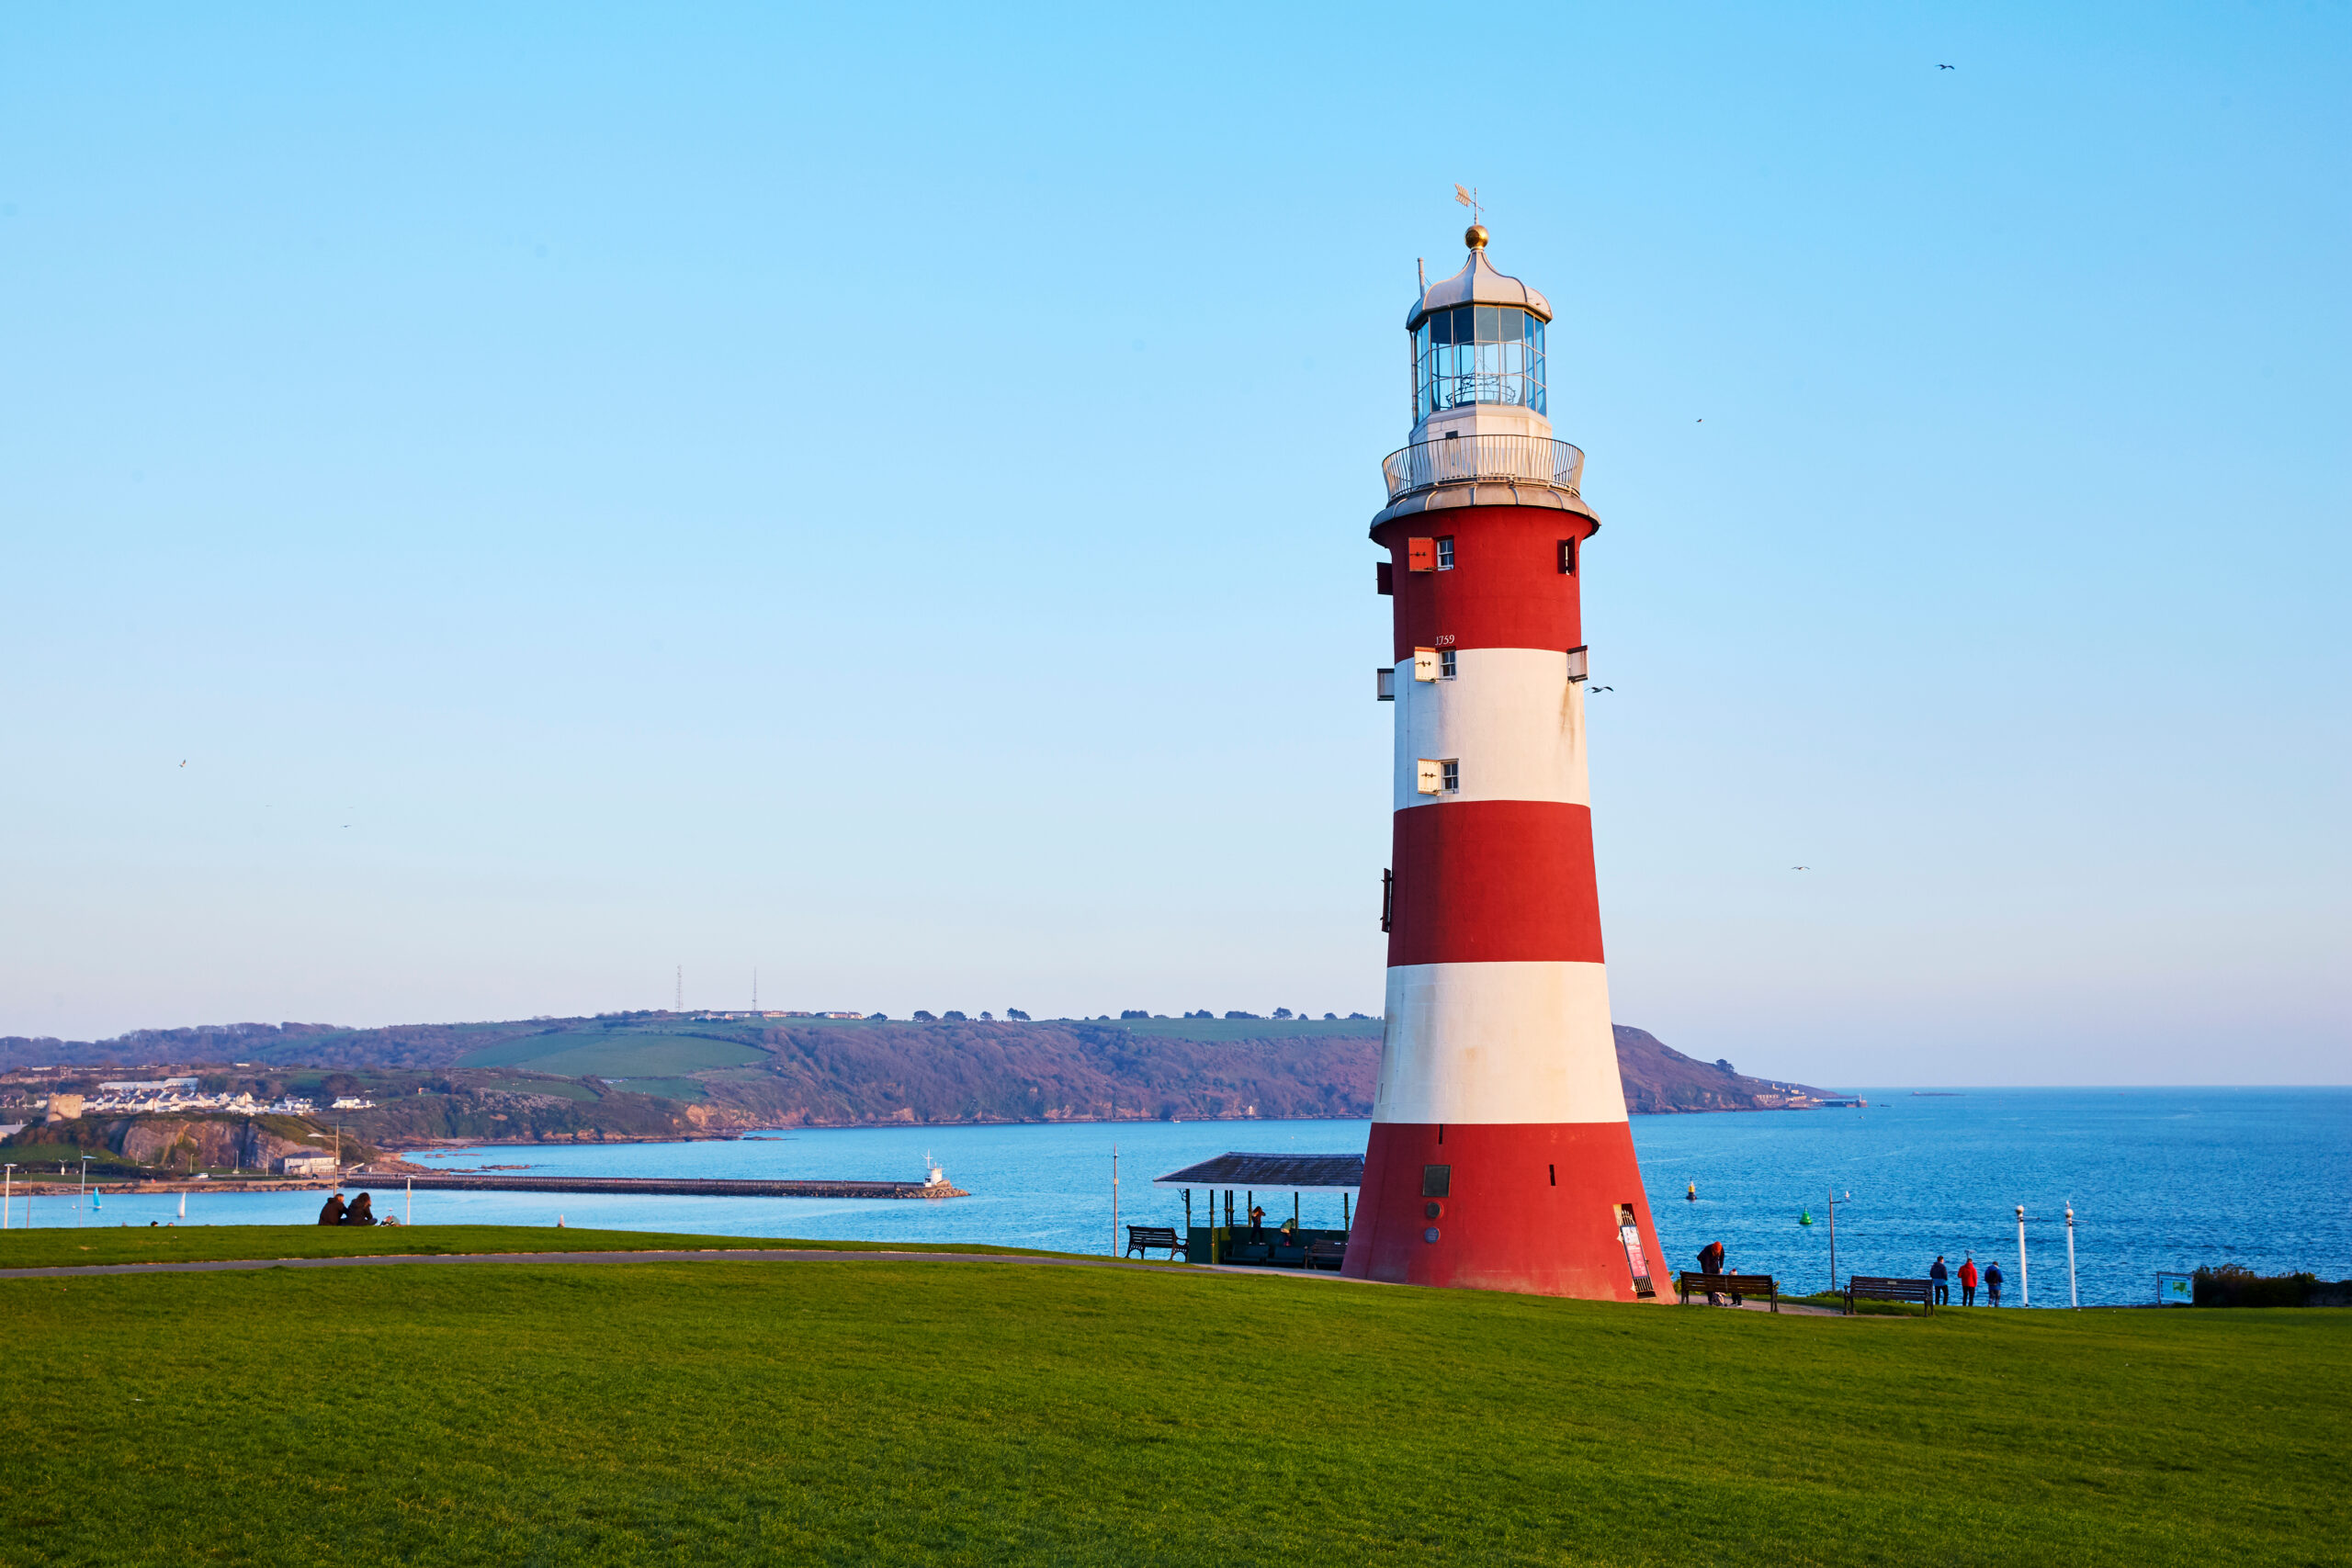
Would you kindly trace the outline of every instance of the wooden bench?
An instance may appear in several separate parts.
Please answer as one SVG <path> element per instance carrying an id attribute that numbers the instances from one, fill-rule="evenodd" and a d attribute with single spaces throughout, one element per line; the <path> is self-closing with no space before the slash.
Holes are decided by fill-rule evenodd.
<path id="1" fill-rule="evenodd" d="M 1930 1315 L 1933 1312 L 1934 1280 L 1878 1277 L 1849 1276 L 1844 1292 L 1846 1314 L 1853 1314 L 1857 1299 L 1912 1303 L 1923 1305 Z"/>
<path id="2" fill-rule="evenodd" d="M 1170 1249 L 1171 1262 L 1185 1246 L 1173 1227 L 1129 1224 L 1127 1228 L 1129 1239 L 1125 1256 L 1148 1255 L 1149 1250 L 1163 1247 Z"/>
<path id="3" fill-rule="evenodd" d="M 1736 1305 L 1747 1295 L 1764 1295 L 1771 1302 L 1771 1312 L 1778 1312 L 1777 1283 L 1774 1276 L 1737 1274 L 1713 1275 L 1681 1270 L 1678 1275 L 1678 1290 L 1681 1304 L 1687 1304 L 1694 1292 L 1712 1296 L 1728 1294 Z"/>
<path id="4" fill-rule="evenodd" d="M 1346 1246 L 1345 1242 L 1325 1239 L 1312 1242 L 1306 1249 L 1306 1267 L 1310 1269 L 1338 1269 L 1343 1266 Z"/>

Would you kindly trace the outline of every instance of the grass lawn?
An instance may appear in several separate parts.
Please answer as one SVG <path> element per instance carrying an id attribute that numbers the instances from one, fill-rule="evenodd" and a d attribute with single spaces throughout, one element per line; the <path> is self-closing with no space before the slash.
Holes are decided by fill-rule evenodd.
<path id="1" fill-rule="evenodd" d="M 895 1262 L 300 1271 L 0 1281 L 0 1333 L 11 1372 L 0 1412 L 0 1561 L 114 1565 L 188 1562 L 1049 1563 L 2096 1562 L 2344 1562 L 2340 1505 L 2352 1447 L 2340 1405 L 2352 1367 L 2352 1312 L 1952 1313 L 1931 1319 L 1844 1319 L 1574 1303 L 1233 1276 Z"/>

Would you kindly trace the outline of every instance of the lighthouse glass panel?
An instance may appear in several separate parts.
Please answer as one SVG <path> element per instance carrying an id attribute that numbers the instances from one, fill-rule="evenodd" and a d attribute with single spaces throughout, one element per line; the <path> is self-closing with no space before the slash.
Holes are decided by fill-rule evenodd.
<path id="1" fill-rule="evenodd" d="M 1539 413 L 1547 413 L 1544 378 L 1544 321 L 1516 307 L 1467 305 L 1430 313 L 1413 334 L 1416 367 L 1416 419 L 1464 403 L 1495 403 L 1524 407 Z"/>

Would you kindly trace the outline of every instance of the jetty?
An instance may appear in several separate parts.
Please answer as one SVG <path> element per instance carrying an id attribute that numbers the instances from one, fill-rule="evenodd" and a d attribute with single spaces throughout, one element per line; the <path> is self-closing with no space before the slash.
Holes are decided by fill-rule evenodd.
<path id="1" fill-rule="evenodd" d="M 947 1199 L 970 1195 L 942 1179 L 934 1181 L 739 1179 L 664 1179 L 454 1175 L 354 1170 L 344 1172 L 336 1185 L 345 1188 L 380 1187 L 389 1190 L 494 1191 L 550 1194 L 691 1196 L 842 1199 Z"/>

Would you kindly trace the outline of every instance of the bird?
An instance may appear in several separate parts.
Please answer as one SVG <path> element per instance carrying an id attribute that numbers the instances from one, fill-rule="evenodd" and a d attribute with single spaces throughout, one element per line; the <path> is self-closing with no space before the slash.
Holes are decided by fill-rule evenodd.
<path id="1" fill-rule="evenodd" d="M 1811 867 L 1804 865 L 1798 865 L 1790 868 L 1794 871 L 1809 871 Z"/>
<path id="2" fill-rule="evenodd" d="M 187 760 L 183 760 L 179 765 L 180 768 L 184 769 L 187 765 Z"/>
<path id="3" fill-rule="evenodd" d="M 1613 686 L 1608 685 L 1598 685 L 1589 687 L 1589 691 L 1595 693 L 1613 690 Z"/>
<path id="4" fill-rule="evenodd" d="M 1939 63 L 1938 69 L 1949 71 L 1956 69 L 1956 66 L 1946 63 Z"/>

